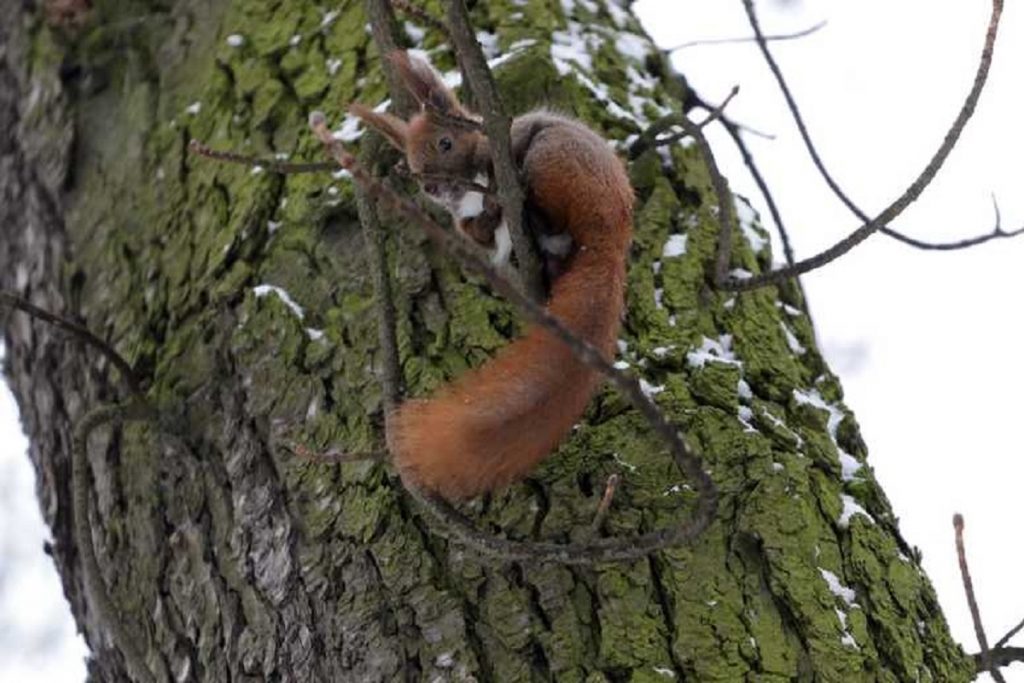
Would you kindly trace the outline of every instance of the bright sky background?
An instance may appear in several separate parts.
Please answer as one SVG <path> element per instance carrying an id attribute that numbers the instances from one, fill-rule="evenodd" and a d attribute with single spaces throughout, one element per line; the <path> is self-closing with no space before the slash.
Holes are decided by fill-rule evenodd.
<path id="1" fill-rule="evenodd" d="M 920 548 L 954 634 L 969 652 L 977 649 L 953 551 L 951 517 L 956 510 L 965 514 L 972 574 L 991 642 L 1024 617 L 1024 592 L 1019 581 L 1024 555 L 1018 527 L 1024 511 L 1024 441 L 1021 437 L 1024 330 L 1019 293 L 1024 291 L 1024 239 L 991 243 L 971 250 L 942 254 L 919 252 L 877 235 L 838 262 L 803 278 L 821 345 L 841 380 L 870 450 L 870 461 L 899 516 L 904 537 Z M 815 35 L 773 46 L 824 159 L 847 193 L 872 215 L 903 192 L 933 154 L 971 85 L 990 7 L 987 1 L 888 0 L 767 2 L 758 3 L 766 33 L 795 31 L 827 18 L 829 24 Z M 41 550 L 46 534 L 34 496 L 34 482 L 10 393 L 0 386 L 0 681 L 83 681 L 83 646 L 77 641 L 52 564 Z M 1024 149 L 1019 65 L 1024 64 L 1024 8 L 1011 1 L 1006 8 L 989 85 L 959 145 L 930 189 L 893 227 L 923 239 L 950 240 L 989 231 L 994 223 L 990 195 L 997 195 L 1006 230 L 1024 225 L 1020 164 Z M 707 101 L 720 102 L 735 83 L 742 89 L 727 111 L 735 119 L 776 135 L 775 141 L 748 138 L 787 221 L 799 257 L 814 254 L 858 227 L 814 172 L 756 45 L 691 47 L 676 53 L 676 65 Z M 637 0 L 636 9 L 657 42 L 665 46 L 698 39 L 749 35 L 740 0 Z M 729 139 L 715 131 L 710 138 L 733 189 L 764 207 Z M 1009 682 L 1024 682 L 1024 665 L 1003 670 Z"/>

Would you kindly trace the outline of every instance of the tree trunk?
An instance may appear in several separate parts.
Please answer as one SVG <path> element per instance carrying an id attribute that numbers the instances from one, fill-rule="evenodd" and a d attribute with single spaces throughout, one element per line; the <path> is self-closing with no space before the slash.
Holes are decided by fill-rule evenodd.
<path id="1" fill-rule="evenodd" d="M 89 441 L 89 523 L 103 585 L 152 679 L 326 681 L 443 680 L 964 681 L 974 669 L 949 634 L 935 597 L 868 466 L 856 423 L 815 344 L 813 328 L 796 285 L 727 296 L 709 288 L 717 230 L 715 197 L 696 149 L 679 144 L 643 154 L 629 165 L 638 200 L 622 355 L 702 455 L 722 494 L 716 521 L 696 542 L 635 561 L 581 569 L 545 563 L 503 564 L 443 539 L 387 466 L 370 462 L 331 466 L 306 462 L 274 444 L 282 433 L 318 448 L 382 449 L 381 361 L 369 274 L 350 179 L 325 175 L 283 176 L 189 157 L 186 143 L 194 137 L 221 148 L 318 160 L 323 152 L 304 126 L 309 110 L 324 108 L 335 125 L 350 100 L 377 104 L 386 88 L 360 3 L 351 0 L 326 13 L 312 2 L 182 0 L 156 12 L 146 3 L 97 1 L 82 26 L 49 27 L 31 3 L 0 0 L 0 222 L 0 284 L 51 310 L 79 319 L 136 365 L 163 417 L 160 431 L 147 423 L 98 429 Z M 552 3 L 477 2 L 472 18 L 510 57 L 496 71 L 507 105 L 519 112 L 542 103 L 571 111 L 620 144 L 676 104 L 664 63 L 627 10 L 612 0 Z M 684 521 L 695 500 L 661 443 L 621 396 L 606 388 L 568 441 L 525 483 L 464 507 L 480 527 L 516 539 L 583 540 L 609 474 L 623 474 L 605 530 L 626 535 Z M 116 370 L 93 351 L 18 313 L 5 318 L 9 378 L 20 405 L 57 566 L 76 620 L 90 645 L 92 680 L 125 680 L 131 671 L 117 634 L 84 586 L 81 552 L 73 540 L 71 430 L 91 408 L 126 396 Z M 514 313 L 409 227 L 384 214 L 406 394 L 421 396 L 501 348 L 520 325 Z M 733 267 L 759 273 L 772 263 L 764 232 L 739 204 L 744 229 L 734 236 Z M 437 32 L 428 31 L 422 43 L 442 69 L 454 65 Z"/>

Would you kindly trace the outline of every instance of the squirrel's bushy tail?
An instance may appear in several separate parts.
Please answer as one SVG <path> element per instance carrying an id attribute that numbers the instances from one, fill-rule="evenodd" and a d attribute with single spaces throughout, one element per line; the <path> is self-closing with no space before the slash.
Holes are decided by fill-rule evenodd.
<path id="1" fill-rule="evenodd" d="M 462 499 L 507 485 L 522 478 L 559 444 L 579 418 L 602 377 L 574 357 L 566 345 L 535 324 L 524 335 L 500 351 L 493 359 L 464 375 L 430 399 L 407 401 L 392 414 L 389 426 L 389 444 L 402 479 L 451 499 Z M 625 269 L 623 250 L 597 247 L 577 250 L 567 271 L 555 281 L 547 310 L 582 338 L 594 345 L 608 358 L 613 357 L 622 312 Z"/>

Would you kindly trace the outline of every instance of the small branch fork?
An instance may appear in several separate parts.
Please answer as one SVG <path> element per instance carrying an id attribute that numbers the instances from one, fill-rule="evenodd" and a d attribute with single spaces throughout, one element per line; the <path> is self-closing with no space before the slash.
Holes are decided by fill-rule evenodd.
<path id="1" fill-rule="evenodd" d="M 974 628 L 980 649 L 979 653 L 973 656 L 978 673 L 988 672 L 997 683 L 1006 683 L 1000 668 L 1014 662 L 1024 662 L 1024 648 L 1005 648 L 1006 643 L 1024 627 L 1024 621 L 1018 624 L 996 643 L 995 648 L 989 648 L 978 605 L 968 564 L 963 536 L 964 520 L 962 514 L 956 513 L 953 518 L 957 556 L 965 592 Z"/>
<path id="2" fill-rule="evenodd" d="M 732 278 L 722 279 L 722 268 L 716 268 L 716 284 L 722 289 L 729 291 L 745 291 L 772 284 L 806 273 L 839 258 L 875 232 L 880 230 L 905 243 L 924 249 L 950 250 L 970 247 L 998 237 L 1004 238 L 1024 233 L 1024 228 L 1010 233 L 1003 231 L 999 225 L 989 234 L 948 244 L 930 244 L 906 237 L 889 229 L 887 225 L 916 200 L 933 179 L 954 147 L 963 129 L 973 113 L 987 79 L 1004 0 L 993 0 L 992 11 L 978 68 L 971 88 L 955 120 L 937 151 L 921 173 L 900 197 L 872 220 L 849 200 L 829 174 L 812 143 L 798 108 L 778 67 L 771 55 L 757 19 L 752 0 L 743 0 L 750 24 L 758 38 L 758 43 L 783 93 L 814 163 L 833 191 L 865 224 L 844 239 L 817 255 L 770 272 L 743 279 Z M 728 217 L 723 210 L 720 215 L 723 231 L 730 230 L 724 224 Z"/>

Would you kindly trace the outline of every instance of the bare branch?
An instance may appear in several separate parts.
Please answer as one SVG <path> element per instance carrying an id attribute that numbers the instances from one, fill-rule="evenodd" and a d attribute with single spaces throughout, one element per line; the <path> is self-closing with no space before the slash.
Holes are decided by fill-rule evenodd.
<path id="1" fill-rule="evenodd" d="M 993 646 L 992 650 L 997 650 L 1003 647 L 1019 632 L 1024 628 L 1024 619 L 1011 629 Z"/>
<path id="2" fill-rule="evenodd" d="M 747 43 L 756 42 L 758 37 L 748 37 L 713 39 L 702 39 L 685 42 L 669 48 L 665 51 L 670 53 L 693 47 Z M 770 42 L 780 42 L 802 38 L 817 32 L 827 25 L 827 20 L 823 20 L 810 27 L 796 32 L 763 36 L 763 39 Z"/>
<path id="3" fill-rule="evenodd" d="M 744 0 L 749 22 L 757 37 L 759 46 L 769 68 L 774 76 L 797 126 L 800 135 L 813 163 L 832 192 L 858 219 L 867 223 L 871 218 L 857 206 L 842 189 L 827 169 L 814 143 L 795 99 L 761 32 L 759 23 L 750 0 Z M 886 235 L 906 244 L 924 250 L 939 250 L 944 251 L 961 249 L 975 246 L 996 238 L 1012 237 L 1023 232 L 1024 228 L 1011 234 L 996 231 L 988 234 L 949 243 L 930 243 L 903 235 L 885 225 L 881 225 L 878 230 Z M 990 30 L 994 42 L 994 28 L 990 23 Z M 993 22 L 998 23 L 998 16 L 994 16 Z M 999 0 L 999 12 L 1003 3 Z"/>
<path id="4" fill-rule="evenodd" d="M 1007 666 L 1014 663 L 1024 663 L 1024 647 L 1005 647 L 1001 648 L 996 648 L 988 652 L 990 661 L 992 667 L 998 668 Z M 977 672 L 980 673 L 987 671 L 991 672 L 993 670 L 984 668 L 981 652 L 971 656 L 974 660 Z"/>
<path id="5" fill-rule="evenodd" d="M 21 310 L 33 317 L 52 324 L 73 338 L 94 348 L 110 361 L 118 370 L 132 394 L 139 394 L 141 387 L 141 383 L 132 366 L 107 342 L 97 336 L 85 327 L 66 318 L 56 315 L 38 307 L 19 296 L 11 292 L 0 290 L 0 306 Z"/>
<path id="6" fill-rule="evenodd" d="M 698 492 L 697 508 L 691 520 L 680 525 L 633 537 L 614 539 L 601 539 L 582 544 L 526 543 L 501 539 L 477 530 L 468 520 L 437 495 L 421 491 L 410 490 L 445 526 L 441 533 L 471 544 L 484 553 L 512 561 L 529 559 L 557 561 L 570 564 L 581 564 L 635 558 L 655 550 L 688 541 L 700 534 L 712 521 L 717 507 L 717 490 L 697 458 L 681 438 L 677 429 L 642 390 L 636 379 L 612 366 L 597 349 L 577 337 L 546 309 L 505 279 L 488 263 L 468 247 L 464 241 L 440 226 L 415 204 L 368 174 L 332 135 L 327 128 L 323 114 L 315 111 L 310 117 L 311 128 L 339 164 L 351 172 L 354 180 L 392 209 L 419 226 L 436 242 L 462 263 L 464 267 L 484 277 L 493 288 L 511 302 L 532 322 L 543 327 L 568 346 L 578 359 L 607 376 L 654 428 L 655 432 L 668 444 L 678 468 L 695 486 Z"/>
<path id="7" fill-rule="evenodd" d="M 494 79 L 470 22 L 464 0 L 447 0 L 447 22 L 456 54 L 479 111 L 482 115 L 485 132 L 489 141 L 499 199 L 518 263 L 520 275 L 526 291 L 533 300 L 542 301 L 544 297 L 544 282 L 541 262 L 534 245 L 525 229 L 523 208 L 525 195 L 512 151 L 510 132 L 511 119 L 504 110 Z"/>
<path id="8" fill-rule="evenodd" d="M 405 0 L 391 0 L 391 5 L 406 14 L 419 20 L 423 23 L 440 32 L 446 36 L 450 36 L 450 32 L 446 23 L 442 20 L 432 15 L 424 9 Z"/>
<path id="9" fill-rule="evenodd" d="M 963 538 L 964 520 L 962 514 L 956 513 L 953 519 L 956 549 L 965 592 L 970 610 L 975 631 L 981 650 L 981 659 L 982 665 L 981 670 L 987 670 L 998 683 L 1005 683 L 1004 679 L 996 666 L 992 663 L 986 636 L 982 622 L 968 566 Z"/>
<path id="10" fill-rule="evenodd" d="M 194 139 L 189 142 L 189 151 L 200 156 L 220 161 L 248 166 L 255 168 L 262 168 L 268 171 L 283 174 L 291 174 L 336 171 L 338 167 L 332 162 L 291 163 L 230 152 L 215 150 Z"/>

